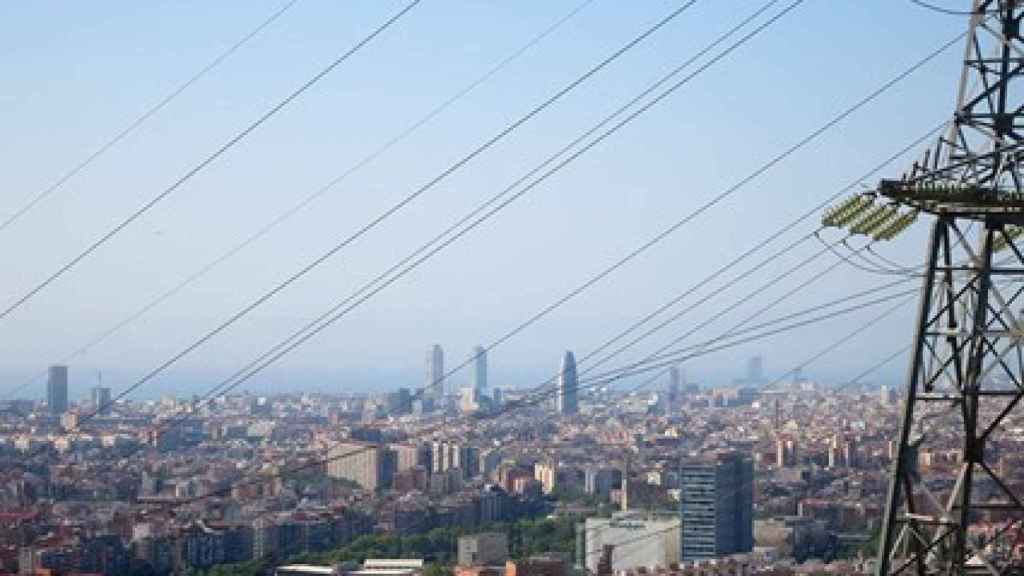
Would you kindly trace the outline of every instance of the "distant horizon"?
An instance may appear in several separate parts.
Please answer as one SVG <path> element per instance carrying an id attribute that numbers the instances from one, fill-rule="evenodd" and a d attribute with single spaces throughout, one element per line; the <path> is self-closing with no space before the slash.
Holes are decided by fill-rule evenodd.
<path id="1" fill-rule="evenodd" d="M 371 376 L 365 370 L 346 375 L 337 373 L 317 376 L 309 373 L 292 378 L 291 382 L 283 381 L 260 382 L 261 386 L 241 386 L 230 392 L 260 396 L 283 394 L 319 393 L 336 394 L 381 394 L 404 388 L 414 390 L 425 386 L 425 378 L 419 373 L 414 381 L 412 372 L 407 371 L 387 376 Z M 220 380 L 194 377 L 154 386 L 129 398 L 142 402 L 158 400 L 170 393 L 177 393 L 179 398 L 188 398 L 195 394 L 202 395 Z M 546 373 L 537 368 L 528 373 L 522 372 L 519 378 L 505 385 L 494 380 L 495 374 L 488 372 L 488 389 L 501 388 L 505 390 L 523 391 L 537 387 L 543 380 L 555 376 L 557 372 Z M 69 400 L 74 401 L 88 400 L 91 389 L 98 385 L 97 381 L 78 376 L 72 364 L 69 368 Z M 740 376 L 721 376 L 717 378 L 690 378 L 688 373 L 685 384 L 698 384 L 702 389 L 715 388 L 729 388 L 746 385 Z M 875 389 L 882 386 L 899 387 L 904 383 L 878 375 L 860 380 L 859 386 Z M 45 400 L 46 382 L 43 376 L 35 383 L 34 394 L 24 394 L 13 397 L 0 397 L 0 402 L 16 399 Z M 829 387 L 848 383 L 840 376 L 815 376 L 816 372 L 804 372 L 804 379 Z M 612 388 L 622 392 L 651 375 L 644 375 L 633 380 L 614 383 Z M 782 372 L 774 372 L 769 369 L 761 386 L 785 375 L 782 381 L 788 383 L 792 378 Z M 655 392 L 663 390 L 668 381 L 667 373 L 660 382 L 646 386 L 639 392 Z M 10 379 L 0 373 L 0 388 L 14 389 Z M 115 397 L 119 389 L 105 376 L 102 385 L 111 389 Z M 379 386 L 379 379 L 397 381 L 392 385 Z M 459 381 L 456 391 L 468 387 L 469 381 Z M 445 393 L 455 393 L 447 384 Z"/>

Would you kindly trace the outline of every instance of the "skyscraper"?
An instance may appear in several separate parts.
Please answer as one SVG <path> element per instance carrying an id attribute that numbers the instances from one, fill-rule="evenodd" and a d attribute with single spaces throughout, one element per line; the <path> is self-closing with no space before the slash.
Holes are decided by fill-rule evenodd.
<path id="1" fill-rule="evenodd" d="M 477 396 L 483 396 L 487 386 L 487 353 L 485 349 L 479 345 L 474 347 L 471 356 L 472 371 L 471 372 L 471 386 L 476 392 Z"/>
<path id="2" fill-rule="evenodd" d="M 47 388 L 47 401 L 48 409 L 51 414 L 62 414 L 68 409 L 68 366 L 55 365 L 50 367 L 48 371 Z"/>
<path id="3" fill-rule="evenodd" d="M 427 353 L 426 362 L 426 383 L 425 387 L 428 396 L 434 399 L 439 399 L 444 394 L 444 356 L 442 347 L 438 344 L 434 344 Z"/>
<path id="4" fill-rule="evenodd" d="M 747 384 L 756 384 L 764 382 L 764 360 L 762 356 L 757 355 L 750 358 L 747 363 L 746 380 Z"/>
<path id="5" fill-rule="evenodd" d="M 91 401 L 93 409 L 97 413 L 101 415 L 109 414 L 111 406 L 111 390 L 109 387 L 97 386 L 91 389 Z"/>
<path id="6" fill-rule="evenodd" d="M 678 412 L 680 407 L 681 391 L 681 382 L 682 378 L 680 369 L 676 366 L 672 366 L 669 371 L 669 380 L 666 392 L 666 413 L 670 414 L 674 414 Z"/>
<path id="7" fill-rule="evenodd" d="M 753 546 L 753 464 L 750 457 L 736 452 L 727 452 L 708 459 L 684 463 L 680 470 L 680 505 L 682 528 L 681 559 L 686 560 L 711 558 L 750 551 Z"/>
<path id="8" fill-rule="evenodd" d="M 566 351 L 561 364 L 558 381 L 557 412 L 564 415 L 571 415 L 578 413 L 578 401 L 577 397 L 578 385 L 578 378 L 574 354 L 570 351 Z"/>

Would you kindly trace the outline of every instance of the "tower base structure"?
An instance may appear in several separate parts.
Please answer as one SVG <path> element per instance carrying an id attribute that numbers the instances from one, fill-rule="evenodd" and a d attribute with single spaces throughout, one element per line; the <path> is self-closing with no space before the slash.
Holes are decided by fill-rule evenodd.
<path id="1" fill-rule="evenodd" d="M 904 405 L 881 533 L 877 574 L 1024 574 L 1024 412 L 1018 410 L 1024 398 L 1024 365 L 1022 311 L 1024 307 L 1024 255 L 1006 232 L 1008 226 L 1020 226 L 1020 214 L 990 215 L 981 220 L 938 214 L 932 227 L 906 384 Z"/>

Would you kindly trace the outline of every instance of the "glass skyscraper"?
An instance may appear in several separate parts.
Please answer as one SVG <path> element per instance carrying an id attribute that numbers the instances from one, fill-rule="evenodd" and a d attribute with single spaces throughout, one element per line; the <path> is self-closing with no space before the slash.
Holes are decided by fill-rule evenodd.
<path id="1" fill-rule="evenodd" d="M 477 396 L 485 396 L 484 392 L 487 387 L 487 351 L 480 345 L 474 347 L 471 356 L 471 380 L 470 385 L 476 392 Z"/>
<path id="2" fill-rule="evenodd" d="M 48 368 L 47 389 L 47 401 L 48 409 L 51 414 L 63 414 L 68 409 L 68 366 L 55 365 Z"/>
<path id="3" fill-rule="evenodd" d="M 565 415 L 572 415 L 578 413 L 578 378 L 575 359 L 572 351 L 566 351 L 563 357 L 560 369 L 558 383 L 558 392 L 556 405 L 557 413 Z"/>

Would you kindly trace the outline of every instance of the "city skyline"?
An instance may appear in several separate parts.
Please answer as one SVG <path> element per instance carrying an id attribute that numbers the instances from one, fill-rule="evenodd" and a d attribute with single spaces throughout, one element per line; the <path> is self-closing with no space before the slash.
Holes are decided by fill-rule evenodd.
<path id="1" fill-rule="evenodd" d="M 211 259 L 288 204 L 279 192 L 289 172 L 305 174 L 299 182 L 287 186 L 296 197 L 330 179 L 335 171 L 323 168 L 322 159 L 351 159 L 343 166 L 357 162 L 374 146 L 334 136 L 314 119 L 317 110 L 334 109 L 340 97 L 354 110 L 392 104 L 402 94 L 403 114 L 390 118 L 375 132 L 383 140 L 399 131 L 510 53 L 532 35 L 570 11 L 567 3 L 553 3 L 521 14 L 509 7 L 475 6 L 465 14 L 508 23 L 499 36 L 477 30 L 468 45 L 452 41 L 469 30 L 461 29 L 431 42 L 454 62 L 449 83 L 410 81 L 421 89 L 411 92 L 402 88 L 411 85 L 404 76 L 373 75 L 368 63 L 379 57 L 393 63 L 404 57 L 427 61 L 417 33 L 430 29 L 430 24 L 414 14 L 409 23 L 410 35 L 388 38 L 402 48 L 370 46 L 366 60 L 356 59 L 325 82 L 323 89 L 309 93 L 309 103 L 291 114 L 290 121 L 269 125 L 269 135 L 255 134 L 250 154 L 227 163 L 208 181 L 197 178 L 180 202 L 152 214 L 152 224 L 126 232 L 126 245 L 112 245 L 104 261 L 96 261 L 74 273 L 75 289 L 61 283 L 53 286 L 54 310 L 74 301 L 91 302 L 75 323 L 67 323 L 44 308 L 31 307 L 5 321 L 6 328 L 0 342 L 15 360 L 0 368 L 0 379 L 10 388 L 29 378 L 44 366 L 59 362 L 188 274 L 202 262 Z M 419 369 L 418 353 L 424 341 L 448 341 L 450 350 L 465 350 L 476 341 L 489 341 L 532 310 L 558 297 L 575 281 L 599 266 L 605 260 L 595 255 L 612 255 L 624 247 L 619 239 L 641 240 L 651 228 L 650 212 L 673 214 L 685 212 L 700 196 L 725 184 L 719 176 L 694 175 L 699 181 L 685 182 L 694 196 L 678 194 L 680 174 L 667 162 L 630 145 L 618 144 L 592 161 L 613 171 L 611 178 L 596 178 L 587 170 L 565 176 L 569 180 L 533 198 L 538 205 L 507 224 L 534 227 L 536 232 L 508 247 L 497 241 L 502 229 L 480 235 L 466 253 L 440 259 L 422 283 L 381 293 L 380 307 L 372 322 L 361 317 L 348 320 L 330 343 L 311 342 L 302 354 L 280 369 L 301 385 L 311 385 L 342 372 L 346 380 L 362 380 L 359 374 L 379 366 L 402 366 L 384 377 L 391 378 Z M 486 135 L 496 123 L 560 85 L 575 71 L 593 63 L 595 54 L 606 53 L 660 15 L 662 6 L 624 8 L 601 2 L 594 3 L 559 30 L 469 97 L 468 106 L 454 106 L 405 146 L 384 157 L 324 201 L 324 207 L 304 214 L 268 243 L 261 243 L 200 285 L 160 306 L 151 319 L 133 325 L 134 334 L 124 333 L 69 360 L 87 374 L 102 368 L 115 389 L 161 361 L 179 342 L 168 335 L 190 336 L 225 315 L 225 308 L 236 308 L 273 281 L 264 263 L 274 260 L 283 271 L 297 264 L 287 253 L 298 244 L 322 245 L 322 238 L 313 235 L 328 213 L 346 213 L 343 221 L 330 223 L 329 229 L 345 229 L 380 206 L 351 193 L 363 185 L 375 190 L 404 190 L 430 175 L 441 161 Z M 316 8 L 306 7 L 294 11 L 224 65 L 224 77 L 214 74 L 195 86 L 196 95 L 170 106 L 155 119 L 153 128 L 133 136 L 133 146 L 118 147 L 101 163 L 69 183 L 67 194 L 56 194 L 9 232 L 30 235 L 36 230 L 47 230 L 47 238 L 31 238 L 24 243 L 34 250 L 4 252 L 4 262 L 27 273 L 23 279 L 5 286 L 7 300 L 58 261 L 64 246 L 76 246 L 100 231 L 106 214 L 123 214 L 132 197 L 114 193 L 118 175 L 130 178 L 129 189 L 152 190 L 174 177 L 172 167 L 190 162 L 192 147 L 182 145 L 199 133 L 206 142 L 215 142 L 258 112 L 259 104 L 286 90 L 300 75 L 319 61 L 308 54 L 310 50 L 323 59 L 382 15 L 384 8 L 366 4 L 353 5 L 353 12 L 337 19 L 347 23 L 344 31 L 326 28 Z M 32 92 L 34 69 L 51 67 L 63 71 L 59 42 L 43 43 L 21 29 L 12 29 L 5 37 L 34 47 L 39 68 L 11 59 L 12 85 L 26 87 L 10 91 L 3 97 L 13 104 L 6 123 L 22 144 L 9 150 L 12 170 L 8 173 L 11 201 L 0 209 L 7 216 L 16 210 L 18 200 L 40 185 L 41 175 L 53 171 L 34 155 L 42 150 L 57 163 L 69 164 L 94 142 L 97 134 L 110 134 L 112 127 L 126 125 L 126 111 L 158 99 L 159 88 L 199 67 L 237 29 L 223 29 L 225 8 L 207 7 L 202 27 L 193 29 L 194 41 L 184 53 L 168 54 L 161 47 L 172 40 L 162 28 L 140 36 L 129 15 L 76 11 L 46 17 L 56 26 L 71 30 L 98 54 L 86 64 L 92 74 L 52 77 L 58 88 L 41 95 Z M 671 266 L 678 252 L 674 249 L 656 253 L 638 263 L 635 271 L 616 276 L 615 281 L 560 313 L 561 320 L 550 329 L 525 339 L 515 339 L 503 344 L 503 366 L 536 371 L 543 363 L 537 345 L 550 349 L 571 341 L 581 353 L 594 347 L 601 328 L 613 322 L 624 323 L 641 316 L 674 289 L 685 286 L 689 277 Z M 250 349 L 265 344 L 267 335 L 289 328 L 327 301 L 315 286 L 354 287 L 354 279 L 374 272 L 377 263 L 386 260 L 376 242 L 369 242 L 365 251 L 354 251 L 346 268 L 357 276 L 346 276 L 347 272 L 325 274 L 316 281 L 295 287 L 300 291 L 252 318 L 253 329 L 210 344 L 209 352 L 187 360 L 166 377 L 168 390 L 231 373 L 238 366 L 228 359 L 245 357 Z M 952 31 L 960 32 L 954 19 L 907 18 L 921 13 L 902 3 L 872 3 L 862 6 L 848 6 L 832 11 L 812 6 L 804 7 L 843 33 L 827 42 L 813 35 L 809 40 L 824 54 L 829 54 L 841 63 L 862 52 L 911 55 L 907 44 L 884 38 L 883 45 L 864 47 L 856 25 L 872 29 L 879 13 L 889 14 L 885 22 L 912 21 L 913 33 L 902 30 L 902 38 L 914 37 L 914 47 L 924 51 Z M 877 134 L 851 128 L 842 139 L 825 142 L 825 153 L 839 154 L 854 142 L 868 142 L 874 148 L 897 148 L 945 113 L 954 91 L 946 80 L 946 70 L 956 66 L 956 56 L 921 71 L 900 98 L 880 102 L 883 110 L 900 113 L 887 142 L 879 143 Z M 569 136 L 611 102 L 622 99 L 670 62 L 660 55 L 651 62 L 640 56 L 595 78 L 593 88 L 585 87 L 568 108 L 570 116 L 559 125 L 559 135 Z M 483 158 L 483 164 L 441 194 L 438 201 L 419 205 L 423 213 L 399 223 L 411 235 L 428 232 L 427 223 L 446 221 L 464 201 L 478 198 L 475 191 L 490 188 L 486 175 L 502 164 Z M 702 16 L 696 19 L 680 18 L 670 34 L 657 36 L 642 55 L 687 52 L 691 43 L 711 33 L 700 23 L 732 16 L 729 10 L 712 4 L 700 6 Z M 799 199 L 777 193 L 783 204 L 763 207 L 763 221 L 746 222 L 741 231 L 726 224 L 727 238 L 716 253 L 725 254 L 764 231 L 768 222 L 801 205 Z M 692 109 L 720 110 L 721 105 L 701 91 L 691 92 L 663 113 L 692 121 L 692 130 L 705 129 L 706 121 Z M 272 79 L 253 74 L 259 59 L 277 51 L 304 64 L 300 69 L 285 69 Z M 117 100 L 102 97 L 112 83 L 99 80 L 109 76 L 102 62 L 118 63 L 140 80 L 124 88 Z M 874 84 L 880 71 L 844 66 L 855 73 L 855 78 L 844 77 L 843 89 L 830 94 L 831 100 L 844 101 L 848 95 Z M 24 119 L 43 109 L 47 112 L 38 116 L 66 127 L 77 127 L 57 141 L 41 142 L 38 127 L 24 124 Z M 247 218 L 213 226 L 214 215 L 230 212 L 229 204 L 238 199 L 227 192 L 236 189 L 261 190 L 247 196 Z M 636 141 L 676 142 L 675 131 L 657 123 L 643 123 L 634 129 Z M 195 21 L 190 7 L 148 8 L 147 22 Z M 75 114 L 82 124 L 70 121 L 54 104 L 58 94 L 84 94 L 79 104 L 87 112 Z M 746 135 L 747 141 L 765 143 L 781 133 L 791 133 L 781 119 L 772 119 L 771 125 L 755 123 L 756 133 Z M 528 155 L 531 150 L 550 148 L 550 144 L 531 133 L 521 141 L 510 142 L 512 155 Z M 542 70 L 544 78 L 523 95 L 523 103 L 506 98 L 530 71 Z M 702 238 L 722 236 L 710 222 L 683 233 L 676 246 L 685 246 Z M 253 162 L 258 165 L 273 152 L 281 175 L 250 175 L 244 168 Z M 770 35 L 760 40 L 764 58 L 791 54 L 789 46 Z M 275 141 L 303 133 L 305 145 L 296 148 L 297 155 L 282 159 Z M 223 189 L 223 194 L 206 194 L 217 208 L 206 213 L 194 213 L 187 197 Z M 516 289 L 515 279 L 535 275 L 552 280 L 550 285 L 538 286 L 526 294 Z M 39 16 L 37 8 L 12 6 L 10 22 L 32 22 Z M 264 3 L 231 20 L 240 29 L 270 9 Z M 63 217 L 44 227 L 39 219 L 47 207 L 58 208 L 61 214 L 79 214 L 74 222 Z M 780 349 L 771 353 L 777 366 L 797 362 L 800 350 Z M 859 345 L 864 355 L 881 354 L 889 344 L 897 344 L 894 329 L 892 340 Z M 841 358 L 834 362 L 834 379 L 857 372 L 860 367 Z M 126 54 L 110 39 L 128 36 L 138 43 L 140 54 Z M 737 90 L 730 76 L 706 80 L 737 97 L 747 92 Z M 445 128 L 452 123 L 481 127 L 472 136 L 456 137 Z M 309 35 L 309 44 L 304 49 L 281 40 L 298 29 Z M 693 374 L 718 372 L 734 361 L 711 359 Z M 252 384 L 270 389 L 281 384 L 281 376 L 270 371 Z M 917 251 L 896 247 L 897 253 L 887 255 L 913 264 L 921 260 Z M 204 234 L 188 234 L 176 224 L 178 215 L 198 224 Z M 110 283 L 122 267 L 140 267 L 130 282 Z M 689 150 L 680 153 L 711 164 L 715 151 Z M 902 104 L 903 98 L 916 93 L 923 104 L 908 112 Z M 463 309 L 488 310 L 486 323 L 471 320 Z M 563 222 L 555 216 L 579 209 L 589 217 Z M 812 156 L 793 160 L 813 173 L 819 173 Z M 805 33 L 795 22 L 784 19 L 778 23 L 792 34 Z M 823 104 L 810 95 L 806 106 L 824 116 Z M 763 186 L 785 190 L 787 185 L 783 175 Z M 703 260 L 690 264 L 708 269 L 717 257 L 696 256 Z M 471 262 L 484 269 L 471 275 L 457 274 Z M 630 204 L 633 190 L 645 189 L 640 205 Z M 836 291 L 839 284 L 826 284 L 819 291 L 824 298 Z M 431 68 L 425 64 L 401 67 L 412 74 Z M 136 258 L 133 247 L 159 255 L 153 258 Z M 791 98 L 787 91 L 770 92 L 774 102 Z M 370 115 L 331 121 L 369 123 Z M 214 110 L 205 104 L 210 96 L 226 103 Z M 166 156 L 167 162 L 155 165 L 146 160 L 155 154 Z M 355 210 L 332 210 L 358 198 Z M 368 92 L 360 95 L 347 89 L 354 85 L 365 85 Z M 786 68 L 791 75 L 809 74 L 808 68 Z M 850 167 L 843 177 L 864 171 L 862 166 Z M 843 179 L 822 170 L 838 187 Z M 827 327 L 828 334 L 842 330 L 838 322 Z M 392 170 L 395 163 L 409 165 L 409 171 Z M 345 13 L 340 7 L 323 7 L 332 14 Z M 248 278 L 244 287 L 232 284 L 239 277 Z M 439 326 L 445 332 L 430 334 L 427 327 Z M 126 173 L 116 168 L 122 165 L 139 167 Z M 425 156 L 414 151 L 422 148 L 437 152 Z M 426 145 L 437 139 L 444 144 L 437 149 Z M 83 20 L 95 23 L 95 27 L 74 25 Z M 544 56 L 550 49 L 559 56 L 553 60 Z M 622 168 L 632 160 L 637 162 L 637 169 Z M 633 295 L 628 299 L 614 297 L 623 291 Z M 616 234 L 596 233 L 592 230 L 616 230 Z M 886 368 L 894 378 L 901 370 Z M 608 158 L 623 158 L 623 162 L 609 163 Z M 552 234 L 569 226 L 569 233 Z M 498 171 L 510 176 L 511 167 Z M 459 282 L 443 281 L 448 278 L 460 278 Z M 813 334 L 799 337 L 813 341 Z M 805 77 L 816 84 L 817 76 Z M 584 193 L 599 189 L 607 193 Z M 858 277 L 857 285 L 867 284 Z M 547 249 L 560 244 L 559 250 Z M 569 252 L 574 258 L 561 257 Z"/>
<path id="2" fill-rule="evenodd" d="M 1024 275 L 1024 87 L 1024 2 L 1013 0 L 810 2 L 803 0 L 663 0 L 641 3 L 577 0 L 537 3 L 263 0 L 211 4 L 190 0 L 173 4 L 0 6 L 0 64 L 6 71 L 0 109 L 5 167 L 0 205 L 0 350 L 0 576 L 105 576 L 958 576 L 979 571 L 1010 575 L 1024 566 L 1024 342 L 1017 335 Z"/>

